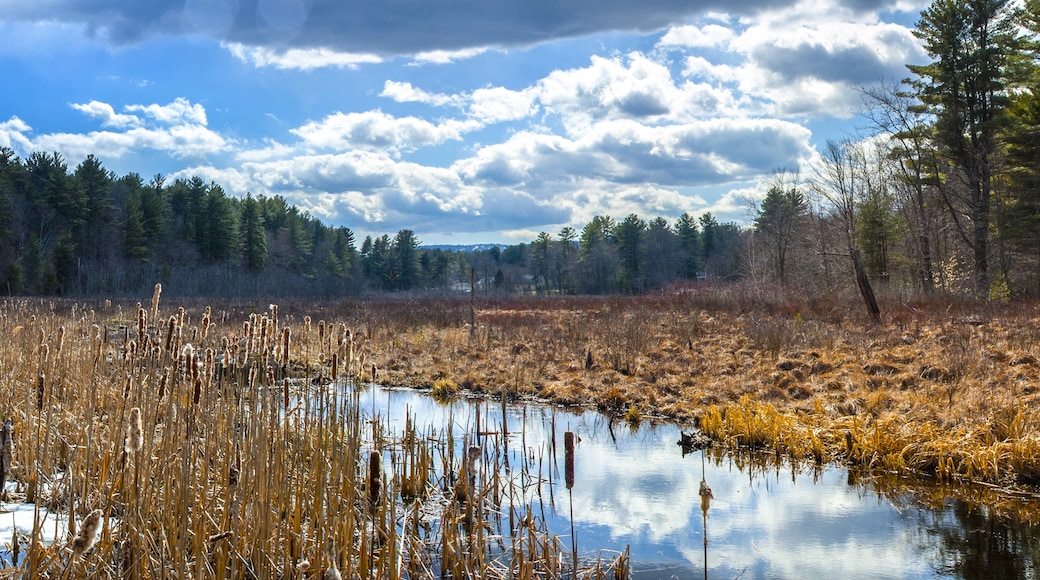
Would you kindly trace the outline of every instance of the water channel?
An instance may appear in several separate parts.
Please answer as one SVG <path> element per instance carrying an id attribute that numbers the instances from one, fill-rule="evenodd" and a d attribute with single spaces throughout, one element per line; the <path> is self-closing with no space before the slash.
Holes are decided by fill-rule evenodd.
<path id="1" fill-rule="evenodd" d="M 504 459 L 502 467 L 510 476 L 531 478 L 523 485 L 526 502 L 570 550 L 572 539 L 584 561 L 630 549 L 633 579 L 701 578 L 1028 578 L 1040 576 L 1040 525 L 1040 498 L 1001 495 L 988 489 L 946 488 L 931 484 L 878 476 L 861 476 L 840 467 L 795 467 L 768 457 L 758 459 L 711 450 L 683 454 L 678 426 L 645 422 L 635 429 L 591 411 L 577 412 L 539 405 L 511 405 L 505 409 L 508 437 L 502 438 L 502 408 L 499 402 L 458 400 L 444 404 L 419 391 L 373 388 L 360 393 L 360 408 L 399 434 L 409 416 L 421 432 L 425 427 L 442 434 L 450 425 L 455 438 L 476 442 L 479 423 L 483 448 L 497 447 Z M 570 490 L 565 486 L 563 441 L 566 430 L 576 434 L 574 483 Z M 698 491 L 703 477 L 715 496 L 705 516 Z"/>

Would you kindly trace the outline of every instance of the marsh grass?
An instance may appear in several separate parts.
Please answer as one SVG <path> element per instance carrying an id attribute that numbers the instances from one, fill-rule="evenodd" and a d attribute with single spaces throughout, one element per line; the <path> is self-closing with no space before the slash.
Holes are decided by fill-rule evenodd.
<path id="1" fill-rule="evenodd" d="M 871 469 L 918 473 L 945 481 L 974 481 L 1005 486 L 1034 486 L 1040 482 L 1040 430 L 1040 343 L 1037 332 L 1038 306 L 1027 302 L 982 305 L 942 295 L 900 304 L 895 297 L 881 297 L 891 303 L 884 325 L 872 325 L 860 314 L 855 297 L 805 300 L 774 288 L 698 284 L 647 297 L 578 297 L 475 299 L 476 338 L 459 339 L 469 322 L 469 300 L 436 299 L 369 305 L 397 346 L 373 338 L 370 350 L 387 372 L 381 379 L 385 384 L 428 387 L 437 379 L 453 380 L 461 390 L 495 396 L 505 388 L 511 397 L 533 398 L 600 409 L 619 417 L 630 411 L 645 419 L 714 424 L 713 436 L 729 446 L 767 449 L 788 458 L 820 464 L 836 461 Z M 420 328 L 423 341 L 412 339 Z"/>
<path id="2" fill-rule="evenodd" d="M 157 288 L 149 308 L 8 299 L 0 309 L 0 416 L 9 417 L 18 444 L 1 448 L 12 455 L 6 477 L 19 485 L 11 499 L 66 513 L 70 535 L 48 544 L 38 522 L 20 551 L 19 568 L 0 572 L 36 578 L 78 577 L 291 578 L 338 573 L 341 577 L 420 578 L 559 577 L 560 545 L 523 503 L 514 506 L 523 524 L 508 538 L 489 534 L 489 518 L 502 517 L 494 500 L 523 494 L 509 491 L 516 482 L 496 476 L 482 480 L 457 477 L 461 459 L 452 451 L 456 438 L 407 424 L 402 433 L 392 433 L 377 415 L 358 408 L 357 398 L 375 333 L 392 333 L 389 323 L 366 312 L 367 322 L 350 328 L 343 319 L 302 318 L 297 311 L 272 305 L 259 311 L 229 306 L 164 306 Z M 461 483 L 471 484 L 460 502 L 453 490 Z M 495 465 L 487 465 L 480 473 L 498 473 Z M 424 312 L 442 322 L 445 313 Z"/>

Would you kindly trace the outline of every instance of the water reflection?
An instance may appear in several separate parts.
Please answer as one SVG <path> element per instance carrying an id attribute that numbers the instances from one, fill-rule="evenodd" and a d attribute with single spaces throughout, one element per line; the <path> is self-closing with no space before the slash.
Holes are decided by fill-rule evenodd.
<path id="1" fill-rule="evenodd" d="M 415 391 L 371 389 L 362 394 L 361 406 L 399 431 L 410 414 L 418 424 L 443 433 L 450 426 L 457 440 L 481 441 L 486 453 L 501 453 L 503 476 L 524 478 L 522 502 L 543 517 L 562 541 L 570 543 L 572 529 L 582 559 L 596 559 L 604 548 L 622 552 L 629 545 L 634 578 L 800 578 L 813 577 L 858 578 L 1012 578 L 1035 577 L 1040 573 L 1040 531 L 1025 516 L 1040 514 L 1040 499 L 988 495 L 975 502 L 952 498 L 992 494 L 992 490 L 932 486 L 894 479 L 863 478 L 844 469 L 798 470 L 782 464 L 708 450 L 684 455 L 677 427 L 644 425 L 634 430 L 614 424 L 595 412 L 572 413 L 537 405 L 507 407 L 504 425 L 499 403 L 460 401 L 442 405 Z M 575 434 L 573 483 L 565 465 L 565 432 Z M 711 502 L 702 501 L 701 481 L 711 487 Z M 1010 503 L 1016 507 L 1016 517 L 1008 517 Z"/>

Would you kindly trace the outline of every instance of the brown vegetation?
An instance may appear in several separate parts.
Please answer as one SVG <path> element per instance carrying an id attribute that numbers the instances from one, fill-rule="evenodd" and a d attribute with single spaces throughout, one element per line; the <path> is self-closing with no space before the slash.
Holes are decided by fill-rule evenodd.
<path id="1" fill-rule="evenodd" d="M 505 498 L 523 497 L 506 478 L 457 478 L 461 462 L 452 434 L 417 433 L 411 424 L 400 435 L 358 410 L 356 377 L 373 373 L 365 355 L 374 344 L 344 323 L 358 321 L 359 310 L 268 306 L 160 305 L 158 287 L 151 307 L 8 299 L 0 307 L 0 419 L 11 418 L 2 435 L 4 476 L 18 485 L 9 499 L 60 512 L 67 527 L 52 544 L 46 541 L 41 517 L 30 530 L 18 529 L 3 557 L 16 560 L 0 577 L 65 578 L 257 578 L 370 577 L 531 578 L 558 577 L 564 559 L 562 545 L 530 510 Z M 512 537 L 490 536 L 492 517 L 501 519 L 500 508 L 523 519 Z M 475 450 L 469 465 L 470 472 L 498 473 L 502 455 Z M 587 563 L 603 577 L 626 577 L 624 560 Z M 369 319 L 367 328 L 389 338 L 390 320 Z"/>
<path id="2" fill-rule="evenodd" d="M 1040 415 L 1040 311 L 1035 304 L 981 305 L 947 298 L 903 304 L 889 313 L 882 325 L 871 325 L 853 299 L 847 309 L 826 303 L 804 304 L 773 288 L 703 286 L 693 290 L 644 297 L 507 299 L 478 302 L 472 329 L 467 301 L 398 300 L 367 304 L 352 314 L 368 340 L 380 383 L 418 387 L 452 384 L 471 392 L 539 399 L 566 405 L 591 406 L 624 419 L 662 418 L 699 426 L 713 438 L 728 445 L 767 449 L 796 460 L 837 461 L 869 468 L 1011 486 L 1040 484 L 1040 433 L 1034 428 Z"/>

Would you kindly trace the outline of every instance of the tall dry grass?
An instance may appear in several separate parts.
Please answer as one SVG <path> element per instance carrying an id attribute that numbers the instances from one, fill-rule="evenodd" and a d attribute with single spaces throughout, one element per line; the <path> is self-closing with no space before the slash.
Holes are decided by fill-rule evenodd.
<path id="1" fill-rule="evenodd" d="M 13 499 L 65 514 L 67 533 L 45 543 L 41 517 L 12 552 L 20 558 L 14 567 L 0 572 L 28 578 L 236 578 L 361 577 L 400 578 L 559 577 L 560 546 L 530 514 L 507 550 L 494 547 L 483 521 L 495 506 L 487 498 L 507 496 L 509 481 L 496 479 L 467 491 L 462 502 L 446 490 L 459 485 L 454 437 L 436 438 L 409 425 L 398 435 L 357 408 L 358 383 L 380 372 L 371 366 L 373 344 L 386 345 L 400 329 L 374 314 L 361 320 L 318 309 L 312 313 L 285 307 L 165 305 L 157 288 L 150 307 L 7 299 L 0 307 L 0 417 L 10 418 L 17 441 L 7 479 L 19 482 Z"/>

